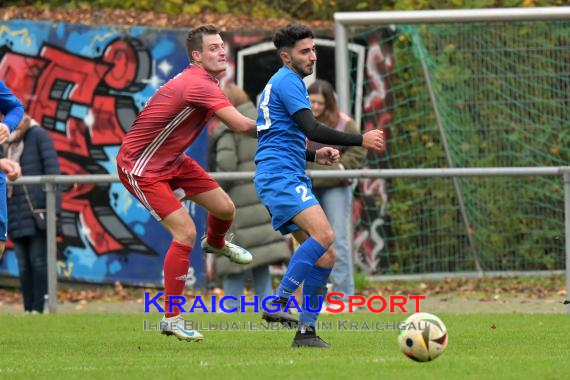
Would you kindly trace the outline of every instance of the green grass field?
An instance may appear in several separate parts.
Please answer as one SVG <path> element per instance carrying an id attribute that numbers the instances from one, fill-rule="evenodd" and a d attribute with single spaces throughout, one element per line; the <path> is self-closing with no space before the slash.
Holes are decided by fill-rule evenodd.
<path id="1" fill-rule="evenodd" d="M 373 379 L 448 379 L 452 378 L 543 379 L 570 379 L 570 316 L 563 314 L 439 314 L 449 330 L 449 344 L 445 353 L 435 361 L 427 363 L 415 363 L 399 352 L 396 331 L 327 331 L 320 335 L 334 347 L 330 350 L 291 349 L 292 333 L 287 331 L 260 331 L 204 332 L 205 340 L 200 343 L 182 342 L 153 331 L 143 331 L 143 320 L 159 321 L 158 314 L 91 314 L 59 315 L 0 315 L 0 378 L 99 378 L 103 379 L 148 378 L 266 379 L 270 378 L 313 379 Z M 375 315 L 368 312 L 320 317 L 323 322 L 335 321 L 340 318 L 356 322 L 397 322 L 405 319 L 405 315 Z M 207 322 L 259 321 L 258 314 L 241 315 L 199 314 L 186 319 Z"/>

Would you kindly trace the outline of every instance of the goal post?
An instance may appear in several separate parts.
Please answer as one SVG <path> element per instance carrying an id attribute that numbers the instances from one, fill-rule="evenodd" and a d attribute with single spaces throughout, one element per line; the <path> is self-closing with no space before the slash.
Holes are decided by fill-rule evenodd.
<path id="1" fill-rule="evenodd" d="M 354 71 L 348 59 L 347 43 L 368 44 L 366 63 L 362 129 L 381 128 L 387 131 L 388 145 L 386 154 L 367 157 L 367 169 L 375 169 L 564 166 L 570 162 L 570 7 L 528 8 L 363 12 L 341 12 L 335 14 L 336 64 L 336 88 L 341 110 L 347 112 L 353 108 L 355 88 L 348 74 Z M 427 181 L 418 185 L 406 179 L 395 178 L 385 182 L 359 184 L 356 191 L 359 212 L 369 221 L 355 221 L 356 235 L 360 226 L 370 236 L 375 233 L 388 235 L 379 240 L 388 249 L 377 262 L 391 269 L 371 273 L 377 275 L 472 271 L 485 272 L 549 270 L 568 270 L 570 258 L 568 200 L 564 196 L 564 181 L 559 178 L 495 179 L 484 177 L 479 179 L 453 178 L 446 181 Z M 381 214 L 379 222 L 370 223 L 374 212 Z M 455 253 L 463 255 L 459 260 L 451 258 Z M 446 235 L 454 235 L 452 244 Z"/>
<path id="2" fill-rule="evenodd" d="M 386 26 L 396 24 L 413 24 L 444 23 L 514 21 L 532 21 L 565 20 L 570 19 L 570 7 L 538 7 L 534 8 L 510 8 L 492 9 L 432 10 L 406 11 L 340 12 L 334 13 L 336 47 L 335 54 L 337 67 L 336 74 L 337 91 L 340 110 L 347 113 L 350 109 L 350 101 L 349 84 L 347 75 L 349 71 L 348 64 L 348 39 L 347 28 L 351 26 L 368 25 Z"/>

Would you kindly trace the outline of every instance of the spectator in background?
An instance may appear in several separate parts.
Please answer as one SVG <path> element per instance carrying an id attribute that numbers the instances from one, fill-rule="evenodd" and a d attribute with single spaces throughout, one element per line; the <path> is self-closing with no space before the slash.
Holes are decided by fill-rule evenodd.
<path id="1" fill-rule="evenodd" d="M 25 312 L 43 313 L 45 297 L 47 293 L 47 248 L 46 225 L 46 195 L 41 185 L 22 185 L 20 186 L 8 186 L 9 236 L 14 243 L 18 264 Z M 27 176 L 38 175 L 55 175 L 60 173 L 57 155 L 51 138 L 48 132 L 26 114 L 16 129 L 11 133 L 4 147 L 4 151 L 7 157 L 21 165 L 22 173 Z"/>
<path id="2" fill-rule="evenodd" d="M 251 270 L 253 281 L 253 288 L 260 301 L 273 294 L 269 265 L 289 260 L 290 252 L 279 233 L 273 230 L 269 213 L 257 197 L 253 183 L 249 180 L 225 182 L 223 186 L 232 199 L 236 206 L 237 213 L 236 219 L 232 227 L 235 237 L 236 243 L 252 253 L 254 258 L 252 263 L 246 266 L 232 264 L 226 260 L 216 259 L 216 275 L 223 275 L 223 287 L 226 296 L 238 297 L 244 293 L 246 274 Z M 236 134 L 222 123 L 212 134 L 212 150 L 210 154 L 216 157 L 209 161 L 215 163 L 215 170 L 222 172 L 245 171 L 255 171 L 255 165 L 253 161 L 258 139 L 241 134 Z M 249 118 L 255 118 L 257 114 L 257 109 L 243 90 L 234 84 L 230 84 L 225 87 L 224 92 L 230 101 L 240 113 Z M 231 308 L 236 305 L 227 303 L 227 307 Z"/>
<path id="3" fill-rule="evenodd" d="M 0 144 L 4 143 L 8 138 L 10 134 L 18 125 L 22 118 L 24 112 L 24 108 L 22 104 L 12 93 L 0 79 L 0 113 L 4 116 L 2 122 L 0 122 Z M 4 159 L 0 161 L 0 258 L 5 250 L 5 242 L 7 238 L 7 227 L 8 219 L 6 199 L 6 174 L 10 180 L 15 180 L 20 174 L 20 169 L 18 164 L 8 160 Z"/>
<path id="4" fill-rule="evenodd" d="M 345 294 L 344 301 L 348 301 L 348 296 L 354 295 L 354 282 L 351 228 L 352 212 L 352 189 L 350 180 L 333 178 L 312 179 L 313 190 L 331 224 L 336 236 L 333 248 L 336 252 L 336 261 L 330 276 L 333 292 L 340 292 Z M 309 98 L 312 112 L 316 119 L 325 125 L 338 131 L 352 134 L 359 133 L 353 120 L 347 115 L 339 111 L 333 87 L 329 82 L 322 80 L 316 80 L 308 89 Z M 333 146 L 341 152 L 341 161 L 331 166 L 317 164 L 313 162 L 308 162 L 308 170 L 333 170 L 356 169 L 363 167 L 366 154 L 365 148 L 355 146 Z M 325 145 L 310 141 L 308 149 L 317 150 Z"/>

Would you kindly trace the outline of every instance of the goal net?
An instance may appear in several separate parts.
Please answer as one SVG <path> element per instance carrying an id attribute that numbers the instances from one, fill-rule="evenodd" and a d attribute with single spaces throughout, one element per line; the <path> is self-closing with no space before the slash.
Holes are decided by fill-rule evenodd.
<path id="1" fill-rule="evenodd" d="M 368 156 L 367 168 L 412 168 L 556 166 L 570 165 L 570 20 L 551 21 L 481 22 L 379 26 L 351 26 L 347 28 L 349 41 L 367 46 L 363 104 L 362 129 L 383 128 L 388 139 L 386 154 Z M 564 199 L 562 182 L 559 177 L 464 177 L 419 179 L 409 178 L 361 180 L 355 189 L 354 224 L 356 265 L 368 274 L 409 274 L 439 272 L 474 271 L 477 261 L 484 271 L 564 270 Z M 351 83 L 350 93 L 355 94 L 358 89 Z"/>

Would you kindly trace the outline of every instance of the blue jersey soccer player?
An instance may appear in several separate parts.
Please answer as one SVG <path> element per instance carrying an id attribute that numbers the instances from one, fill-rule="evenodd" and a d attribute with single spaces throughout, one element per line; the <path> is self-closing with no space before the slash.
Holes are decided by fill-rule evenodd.
<path id="1" fill-rule="evenodd" d="M 12 93 L 0 79 L 0 112 L 5 116 L 0 123 L 0 144 L 4 143 L 8 138 L 10 134 L 19 125 L 24 113 L 24 108 L 21 102 Z M 5 242 L 7 238 L 7 216 L 6 181 L 5 173 L 11 181 L 20 176 L 21 170 L 19 164 L 13 161 L 6 159 L 1 159 L 0 162 L 0 258 L 4 252 Z"/>
<path id="2" fill-rule="evenodd" d="M 363 135 L 342 133 L 319 123 L 312 114 L 307 90 L 302 78 L 311 74 L 317 60 L 313 32 L 303 25 L 290 24 L 276 33 L 273 40 L 283 64 L 268 82 L 261 96 L 257 119 L 258 145 L 255 160 L 257 166 L 254 181 L 258 196 L 270 212 L 274 228 L 284 234 L 291 233 L 300 244 L 292 259 L 276 293 L 279 299 L 274 301 L 276 312 L 263 312 L 263 319 L 288 324 L 298 321 L 284 310 L 292 294 L 303 284 L 303 306 L 298 330 L 293 341 L 293 347 L 331 347 L 316 335 L 315 327 L 319 312 L 311 312 L 319 308 L 319 295 L 324 296 L 327 281 L 335 260 L 335 254 L 331 247 L 335 237 L 324 212 L 312 192 L 310 179 L 305 175 L 306 161 L 310 160 L 329 165 L 339 160 L 339 151 L 330 147 L 324 147 L 315 152 L 306 150 L 307 139 L 326 144 L 348 146 L 360 146 L 380 152 L 385 142 L 380 130 L 372 130 Z"/>

